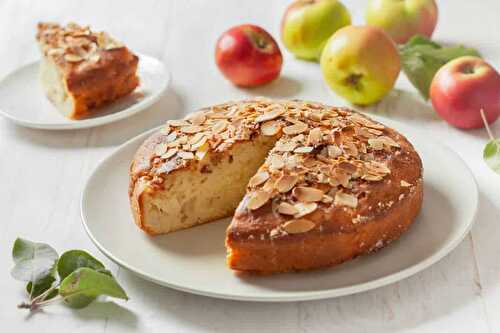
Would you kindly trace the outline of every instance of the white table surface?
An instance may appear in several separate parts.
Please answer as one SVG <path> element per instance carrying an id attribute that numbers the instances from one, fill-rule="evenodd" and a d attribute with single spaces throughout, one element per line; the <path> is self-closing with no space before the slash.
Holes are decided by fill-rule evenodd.
<path id="1" fill-rule="evenodd" d="M 381 104 L 364 111 L 407 123 L 426 131 L 428 135 L 454 149 L 473 170 L 480 188 L 480 212 L 472 232 L 450 255 L 427 270 L 401 282 L 361 294 L 328 300 L 282 304 L 262 304 L 212 299 L 171 290 L 143 280 L 111 263 L 93 245 L 83 230 L 79 216 L 80 194 L 87 178 L 99 161 L 124 141 L 171 118 L 177 118 L 199 107 L 228 100 L 257 95 L 304 98 L 335 104 L 346 104 L 325 87 L 317 64 L 297 61 L 283 49 L 285 59 L 282 77 L 271 85 L 251 90 L 238 90 L 222 78 L 214 64 L 213 55 L 215 40 L 221 32 L 233 25 L 250 22 L 260 25 L 278 37 L 280 19 L 288 1 L 205 1 L 201 0 L 153 1 L 74 1 L 0 0 L 0 78 L 17 67 L 40 57 L 34 41 L 35 24 L 41 20 L 63 21 L 73 20 L 106 30 L 124 41 L 134 50 L 161 58 L 170 69 L 173 78 L 170 90 L 160 102 L 146 111 L 129 119 L 95 129 L 55 132 L 22 128 L 0 118 L 0 210 L 3 214 L 0 225 L 0 332 L 121 332 L 134 331 L 157 332 L 291 332 L 500 332 L 500 177 L 486 167 L 481 156 L 487 134 L 482 130 L 463 132 L 450 127 L 438 118 L 429 106 L 421 100 L 402 74 L 396 88 Z M 108 300 L 95 303 L 83 310 L 74 311 L 60 305 L 51 306 L 31 316 L 15 307 L 24 297 L 23 285 L 10 277 L 12 243 L 17 236 L 49 243 L 61 252 L 71 248 L 87 249 L 109 265 L 131 298 L 128 302 Z M 477 48 L 496 68 L 500 70 L 500 2 L 496 0 L 467 1 L 438 0 L 440 19 L 434 38 L 440 42 L 463 43 Z M 357 25 L 363 22 L 364 0 L 345 0 Z M 500 137 L 500 120 L 492 128 Z"/>

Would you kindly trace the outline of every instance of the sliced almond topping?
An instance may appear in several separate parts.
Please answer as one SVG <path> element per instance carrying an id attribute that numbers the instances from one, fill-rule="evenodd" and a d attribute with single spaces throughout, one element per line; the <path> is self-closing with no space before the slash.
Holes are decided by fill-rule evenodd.
<path id="1" fill-rule="evenodd" d="M 262 134 L 266 136 L 273 136 L 280 132 L 281 127 L 278 121 L 267 121 L 262 124 L 261 127 Z"/>
<path id="2" fill-rule="evenodd" d="M 270 176 L 268 172 L 266 171 L 262 171 L 257 173 L 250 179 L 249 184 L 250 187 L 254 187 L 259 185 L 265 182 Z"/>
<path id="3" fill-rule="evenodd" d="M 203 138 L 205 134 L 203 132 L 199 132 L 194 135 L 194 136 L 190 138 L 188 142 L 192 145 L 197 143 L 198 142 Z"/>
<path id="4" fill-rule="evenodd" d="M 284 167 L 285 164 L 281 155 L 270 155 L 268 159 L 269 167 L 272 169 L 278 170 Z"/>
<path id="5" fill-rule="evenodd" d="M 323 197 L 321 201 L 324 203 L 332 203 L 334 199 L 330 196 L 325 194 L 324 196 L 323 194 Z"/>
<path id="6" fill-rule="evenodd" d="M 183 159 L 187 160 L 194 159 L 194 154 L 191 152 L 184 151 L 180 151 L 176 154 Z"/>
<path id="7" fill-rule="evenodd" d="M 212 129 L 212 133 L 219 133 L 223 131 L 227 128 L 228 122 L 225 120 L 221 120 L 219 121 L 213 125 Z"/>
<path id="8" fill-rule="evenodd" d="M 299 187 L 301 186 L 294 188 L 292 193 L 294 197 L 303 202 L 316 202 L 321 200 L 323 196 L 323 191 L 320 190 L 312 187 Z"/>
<path id="9" fill-rule="evenodd" d="M 369 167 L 370 171 L 374 171 L 374 173 L 381 174 L 390 174 L 391 172 L 391 171 L 387 166 L 386 164 L 379 162 L 375 161 L 371 161 L 370 164 L 366 165 Z"/>
<path id="10" fill-rule="evenodd" d="M 154 150 L 156 156 L 161 156 L 167 152 L 168 148 L 166 144 L 160 144 L 156 146 Z"/>
<path id="11" fill-rule="evenodd" d="M 295 153 L 308 153 L 312 152 L 314 148 L 309 146 L 305 146 L 303 147 L 299 147 L 295 149 L 294 150 Z"/>
<path id="12" fill-rule="evenodd" d="M 261 207 L 268 202 L 271 196 L 270 192 L 266 192 L 261 190 L 258 190 L 250 194 L 250 198 L 247 202 L 246 207 L 251 210 L 255 210 Z"/>
<path id="13" fill-rule="evenodd" d="M 311 230 L 315 227 L 315 225 L 312 221 L 305 219 L 297 219 L 295 220 L 291 220 L 284 223 L 282 227 L 287 233 L 292 234 L 297 234 L 307 232 Z"/>
<path id="14" fill-rule="evenodd" d="M 181 127 L 181 132 L 188 134 L 192 134 L 197 133 L 203 130 L 203 127 L 195 125 L 191 125 L 193 126 L 187 126 Z"/>
<path id="15" fill-rule="evenodd" d="M 161 154 L 161 158 L 168 159 L 176 154 L 178 150 L 174 148 L 170 149 L 165 153 L 162 156 Z"/>
<path id="16" fill-rule="evenodd" d="M 345 171 L 350 173 L 354 173 L 357 169 L 356 166 L 346 161 L 343 161 L 338 164 L 338 166 L 339 168 Z"/>
<path id="17" fill-rule="evenodd" d="M 338 191 L 335 196 L 334 203 L 336 205 L 340 205 L 347 206 L 352 208 L 356 208 L 358 204 L 358 200 L 356 196 L 346 193 L 339 191 Z"/>
<path id="18" fill-rule="evenodd" d="M 400 147 L 400 145 L 395 141 L 391 138 L 387 136 L 383 136 L 378 138 L 386 145 L 390 147 Z"/>
<path id="19" fill-rule="evenodd" d="M 329 145 L 327 148 L 328 156 L 332 158 L 335 158 L 341 155 L 342 153 L 342 151 L 338 146 L 334 145 Z"/>
<path id="20" fill-rule="evenodd" d="M 286 202 L 281 202 L 278 207 L 278 212 L 285 215 L 293 215 L 299 212 L 298 211 L 293 205 L 292 205 Z"/>
<path id="21" fill-rule="evenodd" d="M 69 62 L 78 62 L 83 60 L 85 59 L 76 54 L 65 54 L 64 57 L 65 60 Z"/>
<path id="22" fill-rule="evenodd" d="M 368 143 L 371 148 L 375 150 L 383 150 L 384 148 L 384 142 L 379 138 L 373 138 L 368 140 Z"/>
<path id="23" fill-rule="evenodd" d="M 165 139 L 167 143 L 170 143 L 176 140 L 177 136 L 177 133 L 175 132 L 173 132 L 168 135 L 167 135 L 166 139 Z"/>
<path id="24" fill-rule="evenodd" d="M 322 133 L 320 128 L 318 127 L 310 130 L 308 137 L 308 144 L 311 145 L 317 145 L 321 143 L 322 139 Z"/>
<path id="25" fill-rule="evenodd" d="M 276 146 L 275 145 L 275 150 L 281 152 L 287 152 L 292 151 L 297 147 L 297 143 L 295 142 L 289 141 L 287 142 L 278 142 Z"/>
<path id="26" fill-rule="evenodd" d="M 279 178 L 279 179 L 275 185 L 277 190 L 281 193 L 285 193 L 291 190 L 296 184 L 298 180 L 298 176 L 292 175 L 284 175 Z"/>
<path id="27" fill-rule="evenodd" d="M 302 122 L 299 122 L 289 126 L 283 128 L 283 132 L 288 135 L 294 135 L 299 134 L 304 132 L 308 129 L 308 125 L 307 124 Z"/>
<path id="28" fill-rule="evenodd" d="M 304 216 L 313 212 L 318 208 L 318 204 L 314 202 L 308 203 L 303 203 L 302 202 L 295 204 L 294 207 L 297 211 L 297 212 L 298 213 L 294 214 L 294 218 L 299 218 Z"/>
<path id="29" fill-rule="evenodd" d="M 206 136 L 202 135 L 202 138 L 198 141 L 195 143 L 191 143 L 193 149 L 198 149 L 203 146 L 207 143 L 208 139 Z M 207 146 L 208 148 L 208 145 Z"/>
<path id="30" fill-rule="evenodd" d="M 255 121 L 258 122 L 262 122 L 272 120 L 277 118 L 285 113 L 285 109 L 282 107 L 276 107 L 271 110 L 266 112 L 263 114 L 256 117 Z"/>
<path id="31" fill-rule="evenodd" d="M 200 111 L 189 116 L 189 118 L 188 118 L 192 125 L 200 125 L 204 123 L 206 119 L 204 112 Z"/>
<path id="32" fill-rule="evenodd" d="M 403 187 L 408 187 L 412 186 L 412 184 L 404 180 L 401 180 L 400 184 L 402 188 Z"/>
<path id="33" fill-rule="evenodd" d="M 379 175 L 377 175 L 366 173 L 368 174 L 364 174 L 361 178 L 368 181 L 379 181 L 383 179 L 383 176 Z"/>

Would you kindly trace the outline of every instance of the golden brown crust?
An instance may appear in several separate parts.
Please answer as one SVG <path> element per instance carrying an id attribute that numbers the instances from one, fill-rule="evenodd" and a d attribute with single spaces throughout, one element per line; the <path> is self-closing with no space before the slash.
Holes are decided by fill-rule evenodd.
<path id="1" fill-rule="evenodd" d="M 92 110 L 112 102 L 131 93 L 139 84 L 139 79 L 136 74 L 138 59 L 127 47 L 112 38 L 104 32 L 92 32 L 89 27 L 82 27 L 72 23 L 64 27 L 54 23 L 38 23 L 37 39 L 43 55 L 53 61 L 61 72 L 67 92 L 73 99 L 73 110 L 68 117 L 75 119 L 79 119 L 89 115 Z"/>
<path id="2" fill-rule="evenodd" d="M 213 158 L 226 156 L 232 147 L 240 141 L 252 140 L 255 136 L 269 136 L 277 142 L 257 174 L 250 180 L 247 191 L 227 231 L 228 264 L 232 269 L 267 272 L 308 269 L 336 264 L 366 252 L 376 245 L 396 239 L 411 223 L 418 212 L 422 201 L 422 163 L 412 145 L 399 133 L 359 114 L 343 108 L 335 108 L 312 102 L 292 101 L 254 100 L 228 103 L 201 110 L 185 120 L 170 121 L 165 128 L 148 139 L 139 150 L 131 166 L 130 187 L 131 204 L 137 225 L 146 230 L 140 203 L 142 192 L 164 191 L 162 184 L 176 171 L 202 164 L 207 152 Z M 328 251 L 320 255 L 320 248 Z M 299 252 L 290 254 L 292 248 Z"/>

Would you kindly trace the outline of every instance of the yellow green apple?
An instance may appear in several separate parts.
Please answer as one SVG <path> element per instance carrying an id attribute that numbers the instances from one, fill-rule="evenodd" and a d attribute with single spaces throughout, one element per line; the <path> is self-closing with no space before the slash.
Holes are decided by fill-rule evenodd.
<path id="1" fill-rule="evenodd" d="M 351 18 L 349 13 L 345 6 L 338 0 L 296 0 L 289 5 L 282 19 L 281 26 L 281 34 L 282 40 L 287 49 L 297 57 L 308 60 L 318 60 L 322 50 L 327 40 L 334 32 L 343 27 L 351 24 Z"/>
<path id="2" fill-rule="evenodd" d="M 383 29 L 393 38 L 396 43 L 405 43 L 413 36 L 417 34 L 425 35 L 430 38 L 436 26 L 438 17 L 438 9 L 435 0 L 370 0 L 367 9 L 365 16 L 367 24 L 379 27 Z"/>
<path id="3" fill-rule="evenodd" d="M 360 105 L 368 105 L 379 101 L 392 89 L 400 71 L 401 64 L 397 47 L 389 35 L 379 28 L 370 26 L 348 26 L 339 30 L 328 40 L 322 53 L 320 63 L 324 79 L 332 90 L 352 103 Z"/>

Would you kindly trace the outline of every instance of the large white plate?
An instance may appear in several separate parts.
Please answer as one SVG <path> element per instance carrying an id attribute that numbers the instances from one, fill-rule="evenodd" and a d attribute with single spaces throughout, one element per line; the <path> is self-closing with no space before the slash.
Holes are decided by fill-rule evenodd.
<path id="1" fill-rule="evenodd" d="M 138 74 L 140 78 L 140 85 L 132 94 L 119 100 L 108 106 L 104 107 L 91 117 L 83 120 L 71 120 L 64 117 L 50 102 L 45 95 L 40 84 L 38 74 L 39 61 L 21 67 L 5 77 L 0 83 L 0 114 L 20 125 L 33 128 L 57 130 L 87 128 L 98 126 L 120 120 L 133 115 L 145 109 L 157 101 L 166 90 L 169 82 L 169 74 L 163 63 L 152 57 L 144 55 L 139 55 Z"/>
<path id="2" fill-rule="evenodd" d="M 438 261 L 456 247 L 469 231 L 474 221 L 478 202 L 478 192 L 474 177 L 464 163 L 455 153 L 434 141 L 430 141 L 412 130 L 395 123 L 384 121 L 388 125 L 397 128 L 413 142 L 424 162 L 424 201 L 422 210 L 415 223 L 401 239 L 379 252 L 365 256 L 331 269 L 302 273 L 281 274 L 272 276 L 239 276 L 225 266 L 224 237 L 228 219 L 158 237 L 149 237 L 134 225 L 129 208 L 127 192 L 129 164 L 136 149 L 151 132 L 145 133 L 124 144 L 98 166 L 89 179 L 83 193 L 81 207 L 84 226 L 91 239 L 104 254 L 119 264 L 144 278 L 165 286 L 197 294 L 228 299 L 255 301 L 286 301 L 309 300 L 340 296 L 368 290 L 395 282 L 418 272 Z"/>

